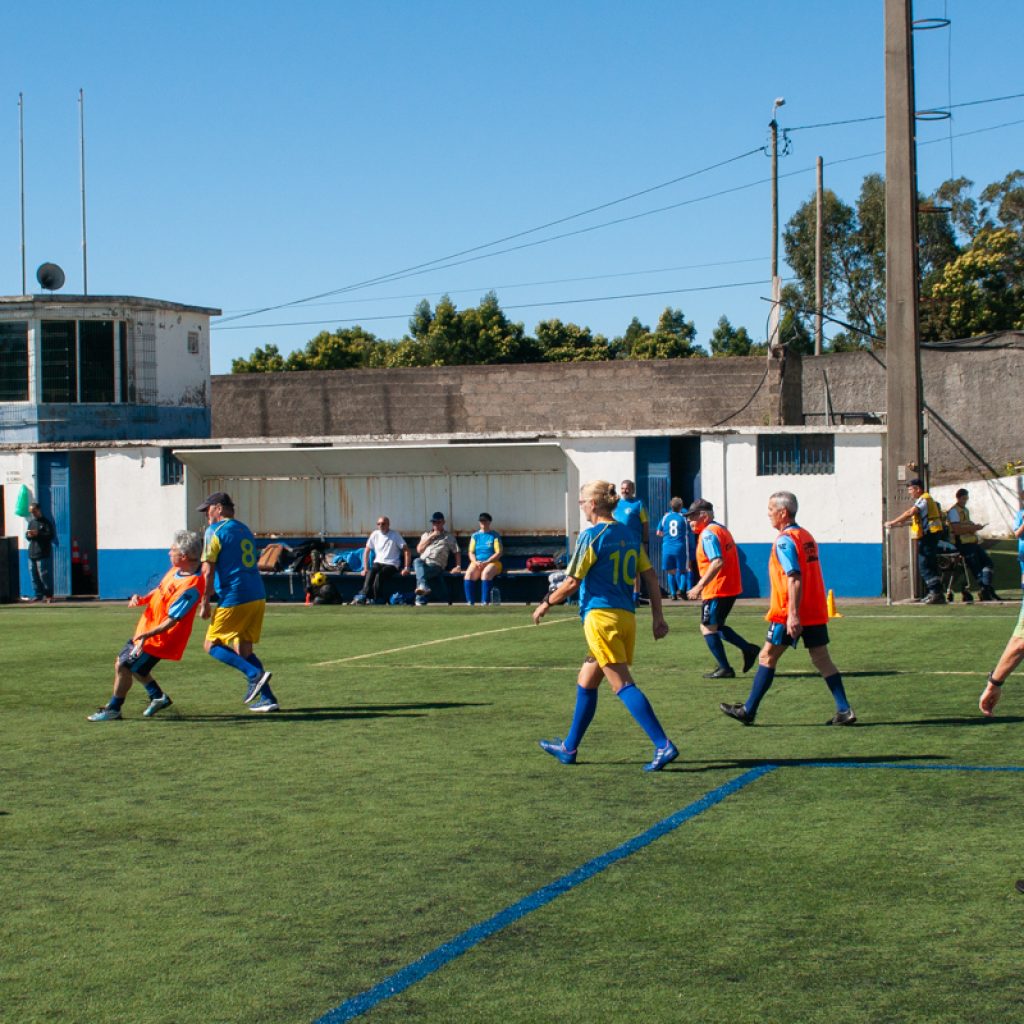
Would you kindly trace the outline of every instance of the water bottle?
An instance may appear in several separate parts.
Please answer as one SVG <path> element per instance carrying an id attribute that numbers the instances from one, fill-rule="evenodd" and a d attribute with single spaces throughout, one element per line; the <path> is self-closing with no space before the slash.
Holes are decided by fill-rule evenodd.
<path id="1" fill-rule="evenodd" d="M 496 585 L 491 591 L 490 602 L 492 606 L 501 606 L 501 594 L 499 589 Z"/>

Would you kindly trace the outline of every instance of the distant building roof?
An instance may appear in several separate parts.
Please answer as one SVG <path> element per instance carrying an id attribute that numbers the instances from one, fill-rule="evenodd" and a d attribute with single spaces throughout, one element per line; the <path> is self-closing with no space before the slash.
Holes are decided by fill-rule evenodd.
<path id="1" fill-rule="evenodd" d="M 43 294 L 14 296 L 0 296 L 0 309 L 11 310 L 30 309 L 41 306 L 87 306 L 108 307 L 113 305 L 134 307 L 139 309 L 156 308 L 212 316 L 220 316 L 223 310 L 217 308 L 188 305 L 170 301 L 145 297 L 114 295 L 78 295 L 57 292 Z"/>

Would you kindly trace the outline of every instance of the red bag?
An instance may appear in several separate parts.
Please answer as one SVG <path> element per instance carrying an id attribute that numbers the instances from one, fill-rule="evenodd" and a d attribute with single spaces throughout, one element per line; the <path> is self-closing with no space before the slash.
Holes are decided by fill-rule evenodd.
<path id="1" fill-rule="evenodd" d="M 531 556 L 526 559 L 526 569 L 531 572 L 549 572 L 554 571 L 557 567 L 554 558 L 549 556 Z"/>

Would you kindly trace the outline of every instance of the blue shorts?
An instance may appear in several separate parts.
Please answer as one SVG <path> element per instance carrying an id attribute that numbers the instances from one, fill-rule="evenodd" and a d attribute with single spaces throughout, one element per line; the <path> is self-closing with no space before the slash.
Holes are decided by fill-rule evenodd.
<path id="1" fill-rule="evenodd" d="M 153 668 L 160 662 L 160 658 L 142 651 L 136 656 L 132 657 L 135 646 L 134 640 L 129 639 L 119 654 L 117 660 L 117 665 L 128 668 L 134 675 L 145 676 L 151 674 Z"/>
<path id="2" fill-rule="evenodd" d="M 714 598 L 703 602 L 701 612 L 701 624 L 706 627 L 720 627 L 724 625 L 736 601 L 736 596 Z"/>
<path id="3" fill-rule="evenodd" d="M 800 637 L 794 638 L 788 634 L 784 623 L 770 623 L 766 638 L 767 642 L 775 646 L 791 646 L 795 648 L 801 639 L 806 649 L 812 649 L 827 646 L 829 642 L 827 625 L 823 624 L 804 627 Z"/>
<path id="4" fill-rule="evenodd" d="M 687 571 L 686 549 L 682 547 L 667 548 L 663 546 L 662 550 L 661 565 L 663 571 L 672 572 L 678 571 L 683 572 Z"/>

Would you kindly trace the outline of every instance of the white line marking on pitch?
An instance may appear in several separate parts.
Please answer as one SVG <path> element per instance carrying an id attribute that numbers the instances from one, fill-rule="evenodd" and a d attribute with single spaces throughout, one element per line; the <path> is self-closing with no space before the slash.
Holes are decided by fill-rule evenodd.
<path id="1" fill-rule="evenodd" d="M 322 662 L 314 663 L 313 667 L 323 667 L 372 658 L 445 643 L 524 629 L 535 629 L 539 627 L 532 624 L 512 627 L 506 627 L 464 634 L 428 641 L 403 646 L 381 651 L 376 651 Z M 540 624 L 541 628 L 569 622 L 575 622 L 576 618 L 564 618 Z"/>

